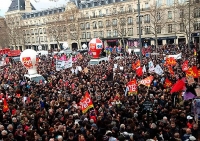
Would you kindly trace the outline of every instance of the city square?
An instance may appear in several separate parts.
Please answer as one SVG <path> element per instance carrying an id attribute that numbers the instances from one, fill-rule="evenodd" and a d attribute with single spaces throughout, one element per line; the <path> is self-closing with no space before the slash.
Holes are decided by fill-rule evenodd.
<path id="1" fill-rule="evenodd" d="M 68 1 L 60 0 L 11 0 L 6 8 L 0 0 L 0 6 L 4 11 L 0 20 L 0 140 L 5 141 L 196 141 L 200 140 L 199 130 L 200 110 L 200 27 L 199 21 L 200 15 L 200 2 L 196 0 L 192 1 L 178 0 L 95 0 L 85 1 L 72 0 Z M 43 6 L 45 9 L 36 9 Z M 52 3 L 53 7 L 48 4 Z"/>

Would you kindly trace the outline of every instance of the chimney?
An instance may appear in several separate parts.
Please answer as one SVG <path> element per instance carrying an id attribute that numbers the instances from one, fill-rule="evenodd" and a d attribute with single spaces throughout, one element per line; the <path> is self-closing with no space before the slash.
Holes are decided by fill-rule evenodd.
<path id="1" fill-rule="evenodd" d="M 30 0 L 25 0 L 25 11 L 27 12 L 31 12 L 32 11 L 31 4 Z"/>

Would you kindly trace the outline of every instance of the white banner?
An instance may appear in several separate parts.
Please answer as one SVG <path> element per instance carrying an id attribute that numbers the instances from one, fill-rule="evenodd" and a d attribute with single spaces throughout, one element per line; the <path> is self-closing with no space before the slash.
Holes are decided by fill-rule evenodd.
<path id="1" fill-rule="evenodd" d="M 151 60 L 148 64 L 149 70 L 149 72 L 154 72 L 155 70 L 154 65 L 152 61 Z"/>
<path id="2" fill-rule="evenodd" d="M 183 53 L 180 53 L 176 55 L 166 55 L 165 59 L 168 58 L 173 57 L 171 58 L 177 59 L 181 59 L 182 57 L 181 58 L 182 54 Z"/>
<path id="3" fill-rule="evenodd" d="M 162 75 L 164 71 L 162 69 L 160 66 L 160 65 L 157 64 L 155 68 L 155 73 L 159 74 L 157 75 Z"/>
<path id="4" fill-rule="evenodd" d="M 65 69 L 73 67 L 72 66 L 73 61 L 72 60 L 72 56 L 70 59 L 66 61 L 56 60 L 56 71 L 59 71 Z"/>

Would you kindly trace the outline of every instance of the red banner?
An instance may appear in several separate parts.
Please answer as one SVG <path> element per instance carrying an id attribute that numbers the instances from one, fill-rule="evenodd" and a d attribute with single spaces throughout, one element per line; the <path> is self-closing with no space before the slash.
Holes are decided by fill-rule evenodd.
<path id="1" fill-rule="evenodd" d="M 92 101 L 88 92 L 87 91 L 85 95 L 79 103 L 79 104 L 81 107 L 82 113 L 86 113 L 90 108 L 94 107 Z"/>
<path id="2" fill-rule="evenodd" d="M 137 94 L 137 83 L 136 79 L 133 80 L 127 83 L 127 85 L 129 93 L 133 94 Z"/>

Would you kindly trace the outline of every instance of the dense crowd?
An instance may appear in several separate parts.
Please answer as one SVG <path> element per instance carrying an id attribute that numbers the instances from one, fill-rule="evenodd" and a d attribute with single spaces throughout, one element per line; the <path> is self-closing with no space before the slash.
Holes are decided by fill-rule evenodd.
<path id="1" fill-rule="evenodd" d="M 139 55 L 135 54 L 126 54 L 120 59 L 115 60 L 112 56 L 109 61 L 101 64 L 88 66 L 89 55 L 85 55 L 80 59 L 73 63 L 73 67 L 66 70 L 56 71 L 55 64 L 55 59 L 51 56 L 41 56 L 38 68 L 38 73 L 44 76 L 48 83 L 42 82 L 38 83 L 27 81 L 23 77 L 27 72 L 20 62 L 11 63 L 0 71 L 0 82 L 1 86 L 0 93 L 0 101 L 3 109 L 4 99 L 7 101 L 9 110 L 5 112 L 1 109 L 0 114 L 0 139 L 4 141 L 118 141 L 189 141 L 198 140 L 198 124 L 191 111 L 192 99 L 183 101 L 182 92 L 170 94 L 170 88 L 164 88 L 164 79 L 168 78 L 173 84 L 179 79 L 185 77 L 185 73 L 181 69 L 182 64 L 185 60 L 189 60 L 189 67 L 195 65 L 199 68 L 194 51 L 185 47 L 179 48 L 179 46 L 164 46 L 156 50 L 160 54 L 147 57 L 143 54 L 141 66 L 146 66 L 146 72 L 141 76 L 137 76 L 135 72 L 132 68 L 132 63 L 139 59 Z M 150 87 L 139 85 L 137 94 L 133 95 L 125 95 L 126 87 L 128 82 L 135 78 L 139 81 L 151 75 L 154 77 Z M 164 63 L 164 55 L 177 54 L 181 52 L 183 57 L 177 61 L 177 64 L 173 67 L 174 75 L 170 74 Z M 80 108 L 79 102 L 84 96 L 87 90 L 90 94 L 94 107 L 89 109 L 84 115 Z M 159 64 L 164 71 L 162 75 L 154 73 L 149 73 L 148 62 L 152 61 L 154 65 Z M 196 95 L 194 90 L 199 84 L 196 78 L 194 85 L 186 85 L 186 91 L 189 91 Z M 150 100 L 153 105 L 151 110 L 146 110 L 143 105 L 144 100 Z M 75 71 L 77 66 L 81 66 L 82 70 Z M 113 71 L 114 64 L 118 64 L 116 69 Z M 155 48 L 151 48 L 151 52 L 155 52 Z M 83 71 L 85 67 L 89 71 Z"/>

